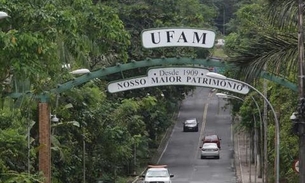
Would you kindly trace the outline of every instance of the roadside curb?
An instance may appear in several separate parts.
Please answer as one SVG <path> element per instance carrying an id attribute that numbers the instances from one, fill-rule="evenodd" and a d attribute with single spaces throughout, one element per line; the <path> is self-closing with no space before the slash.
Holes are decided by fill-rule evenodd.
<path id="1" fill-rule="evenodd" d="M 233 136 L 234 154 L 233 156 L 234 160 L 234 165 L 236 177 L 236 182 L 239 183 L 243 183 L 242 178 L 242 169 L 240 157 L 240 150 L 239 152 L 240 147 L 239 140 L 239 135 L 241 134 L 234 132 L 236 131 L 232 130 Z M 240 117 L 239 116 L 235 116 L 232 121 L 233 127 L 240 121 Z"/>
<path id="2" fill-rule="evenodd" d="M 239 130 L 238 132 L 234 132 L 233 138 L 234 136 L 234 156 L 236 175 L 236 182 L 239 183 L 261 183 L 263 182 L 262 178 L 258 177 L 256 164 L 251 162 L 250 161 L 249 157 L 251 156 L 249 141 L 249 137 L 247 132 L 245 131 L 241 131 Z M 240 121 L 240 117 L 236 117 L 232 122 L 232 123 L 236 128 L 236 125 L 238 125 Z"/>
<path id="3" fill-rule="evenodd" d="M 239 183 L 243 183 L 242 169 L 240 157 L 240 153 L 239 148 L 240 148 L 239 139 L 239 134 L 234 134 L 234 156 L 235 166 L 236 178 L 236 182 Z"/>

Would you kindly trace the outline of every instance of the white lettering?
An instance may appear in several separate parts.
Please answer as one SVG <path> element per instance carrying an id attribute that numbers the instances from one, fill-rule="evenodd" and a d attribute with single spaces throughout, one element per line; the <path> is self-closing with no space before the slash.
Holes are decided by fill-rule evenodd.
<path id="1" fill-rule="evenodd" d="M 147 76 L 143 77 L 128 79 L 127 80 L 110 83 L 108 86 L 108 91 L 112 93 L 117 92 L 140 88 L 169 85 L 179 85 L 196 86 L 217 88 L 239 93 L 245 94 L 249 92 L 249 88 L 241 83 L 227 79 L 224 80 L 207 77 L 206 75 L 209 71 L 208 69 L 200 68 L 194 68 L 188 67 L 184 68 L 180 67 L 170 67 L 168 68 L 154 68 L 147 71 Z"/>

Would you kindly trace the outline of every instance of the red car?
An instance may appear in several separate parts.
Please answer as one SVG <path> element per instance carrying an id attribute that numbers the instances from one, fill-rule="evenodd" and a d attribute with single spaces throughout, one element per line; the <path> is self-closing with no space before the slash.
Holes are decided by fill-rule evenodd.
<path id="1" fill-rule="evenodd" d="M 203 140 L 202 138 L 203 144 L 206 143 L 216 143 L 219 149 L 221 148 L 220 144 L 221 138 L 220 139 L 218 135 L 207 135 L 205 136 L 204 136 Z"/>

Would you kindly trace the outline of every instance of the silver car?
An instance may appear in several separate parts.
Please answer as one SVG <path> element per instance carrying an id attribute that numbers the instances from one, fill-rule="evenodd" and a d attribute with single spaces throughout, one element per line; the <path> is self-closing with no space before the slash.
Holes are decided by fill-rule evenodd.
<path id="1" fill-rule="evenodd" d="M 203 147 L 200 147 L 201 151 L 201 159 L 203 159 L 209 157 L 215 158 L 218 159 L 220 158 L 220 154 L 219 149 L 216 143 L 205 143 L 201 146 Z"/>

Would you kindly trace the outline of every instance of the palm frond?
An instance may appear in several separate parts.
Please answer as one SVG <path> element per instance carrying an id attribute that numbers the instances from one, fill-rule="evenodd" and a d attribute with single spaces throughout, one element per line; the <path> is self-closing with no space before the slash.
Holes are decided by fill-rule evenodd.
<path id="1" fill-rule="evenodd" d="M 297 1 L 293 0 L 269 0 L 267 17 L 269 18 L 270 22 L 272 25 L 277 27 L 282 30 L 293 29 L 295 29 L 297 24 L 298 13 L 298 6 Z"/>
<path id="2" fill-rule="evenodd" d="M 292 72 L 297 73 L 297 59 L 298 55 L 297 38 L 296 36 L 289 34 L 275 34 L 273 35 L 265 35 L 260 38 L 257 42 L 251 43 L 244 49 L 240 49 L 238 52 L 238 56 L 234 57 L 231 57 L 228 61 L 233 63 L 240 67 L 240 74 L 244 76 L 246 80 L 251 81 L 257 77 L 263 69 L 266 63 L 269 69 L 268 71 L 274 74 L 284 76 L 288 76 L 288 74 Z"/>

